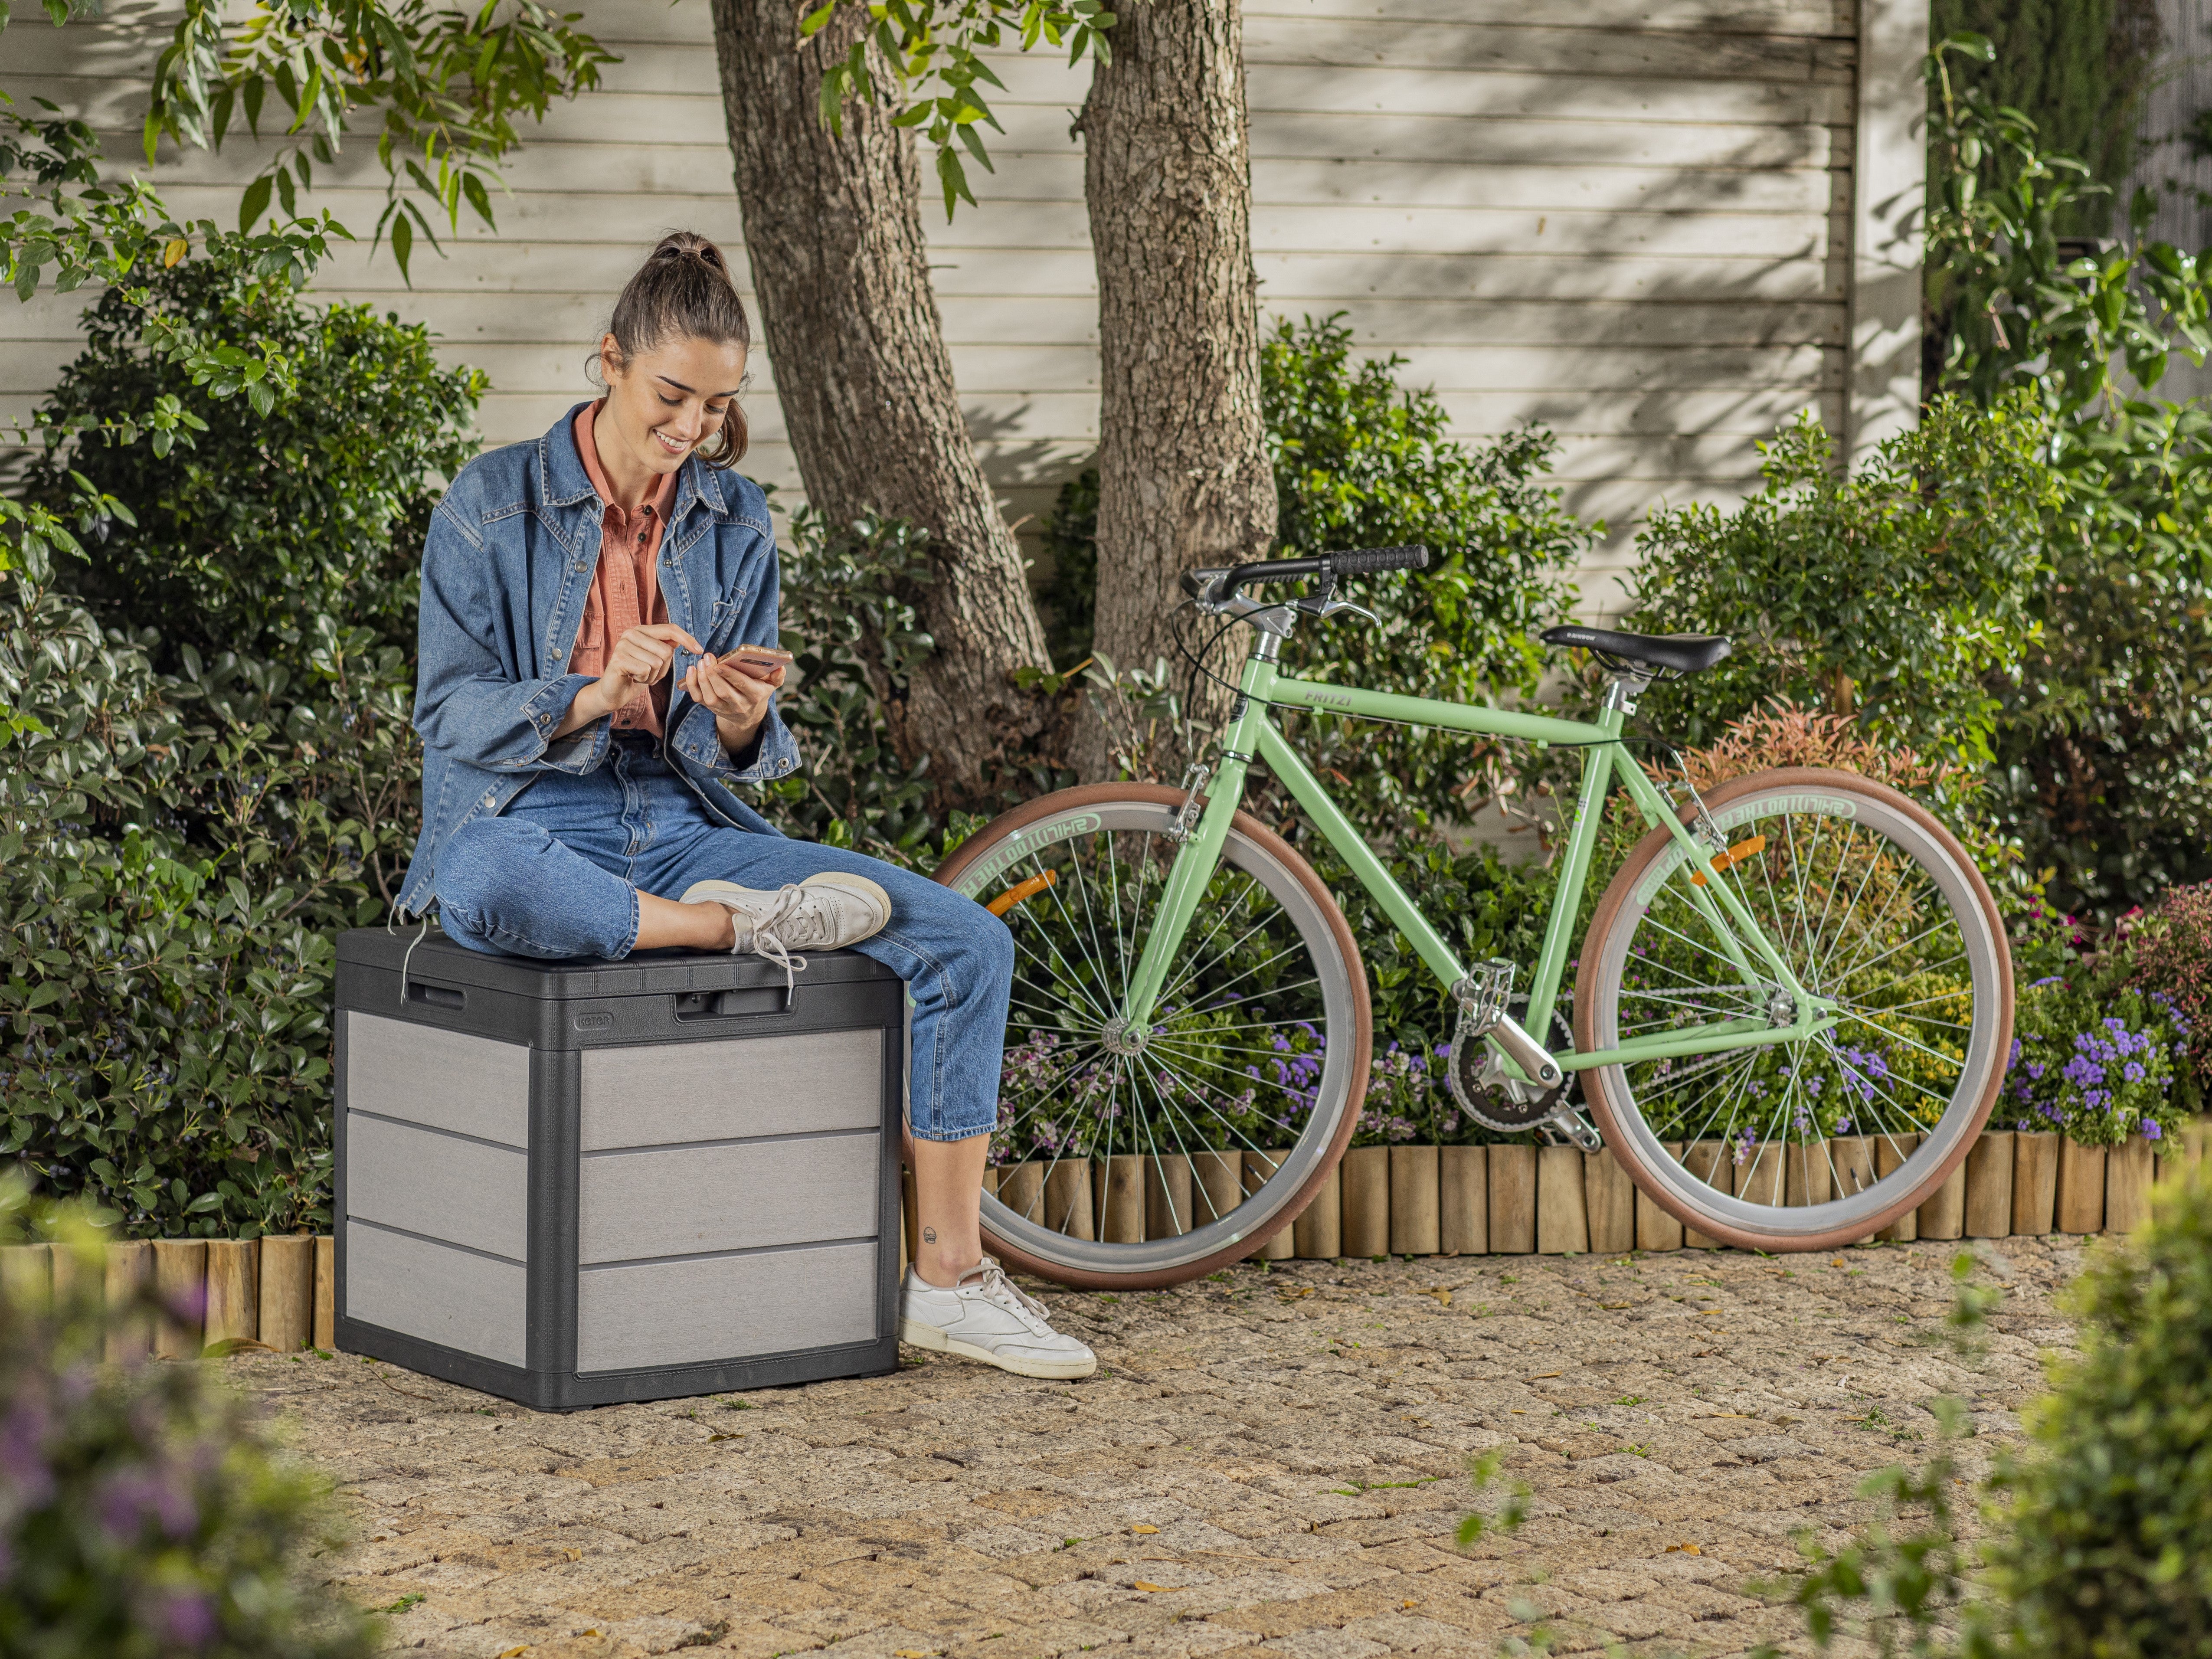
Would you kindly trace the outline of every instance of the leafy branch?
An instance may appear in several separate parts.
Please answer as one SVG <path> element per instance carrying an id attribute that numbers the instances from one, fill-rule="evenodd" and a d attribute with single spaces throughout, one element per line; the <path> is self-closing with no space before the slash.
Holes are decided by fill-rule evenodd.
<path id="1" fill-rule="evenodd" d="M 842 9 L 852 10 L 864 3 L 869 22 L 856 33 L 842 58 L 825 68 L 820 90 L 820 118 L 834 132 L 841 132 L 843 105 L 850 99 L 878 97 L 875 63 L 886 69 L 896 84 L 896 127 L 921 129 L 936 151 L 935 166 L 949 222 L 960 199 L 975 204 L 961 154 L 962 149 L 988 172 L 994 172 L 981 128 L 1004 131 L 978 85 L 1006 89 L 981 53 L 1013 42 L 1024 52 L 1042 44 L 1066 48 L 1071 66 L 1090 52 L 1098 63 L 1111 61 L 1107 33 L 1116 20 L 1101 0 L 827 0 L 800 21 L 800 39 L 810 40 L 828 27 Z"/>
<path id="2" fill-rule="evenodd" d="M 364 112 L 380 112 L 375 149 L 386 177 L 386 198 L 371 246 L 387 236 L 404 277 L 418 235 L 439 248 L 438 223 L 457 231 L 464 208 L 495 229 L 492 191 L 505 189 L 497 165 L 521 144 L 520 119 L 542 120 L 553 101 L 598 88 L 603 66 L 617 60 L 576 26 L 581 14 L 557 12 L 535 0 L 487 0 L 473 11 L 414 0 L 260 0 L 240 19 L 217 0 L 188 0 L 155 64 L 141 141 L 150 167 L 162 142 L 217 150 L 239 120 L 258 141 L 268 113 L 278 150 L 243 191 L 237 230 L 250 236 L 266 218 L 279 256 L 299 264 L 301 235 L 350 235 L 332 218 L 304 216 L 300 197 L 313 187 L 316 167 L 333 166 L 354 121 Z M 6 220 L 7 279 L 27 299 L 49 264 L 63 292 L 87 279 L 118 280 L 158 234 L 167 265 L 185 256 L 190 240 L 143 178 L 114 186 L 101 180 L 92 130 L 46 104 L 50 119 L 26 118 L 8 106 L 0 144 L 0 181 L 27 173 L 29 185 L 4 191 L 38 203 Z M 71 0 L 41 0 L 57 27 L 70 20 Z"/>
<path id="3" fill-rule="evenodd" d="M 2044 152 L 2033 121 L 2015 107 L 1995 106 L 1982 90 L 1954 85 L 1950 59 L 1991 60 L 1995 52 L 1986 38 L 1961 32 L 1940 41 L 1926 60 L 1933 123 L 1927 238 L 1930 301 L 1946 329 L 1943 385 L 1989 406 L 2008 386 L 2032 384 L 2047 410 L 2062 418 L 2111 410 L 2112 364 L 2119 359 L 2139 386 L 2154 387 L 2177 349 L 2200 363 L 2212 349 L 2212 267 L 2164 242 L 2092 252 L 2056 233 L 2075 202 L 2104 191 L 2077 158 Z M 2140 191 L 2129 213 L 2139 236 L 2155 204 Z"/>

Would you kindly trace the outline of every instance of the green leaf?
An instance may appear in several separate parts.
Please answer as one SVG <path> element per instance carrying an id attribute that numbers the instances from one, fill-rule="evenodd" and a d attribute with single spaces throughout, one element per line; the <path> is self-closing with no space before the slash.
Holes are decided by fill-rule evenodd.
<path id="1" fill-rule="evenodd" d="M 409 273 L 409 264 L 414 241 L 414 231 L 408 217 L 404 213 L 393 216 L 391 228 L 391 242 L 394 258 L 407 285 L 411 289 L 411 277 Z"/>
<path id="2" fill-rule="evenodd" d="M 826 0 L 823 4 L 802 20 L 799 31 L 801 39 L 810 39 L 829 22 L 836 12 L 838 0 Z"/>
<path id="3" fill-rule="evenodd" d="M 488 193 L 479 176 L 472 171 L 462 174 L 462 186 L 471 208 L 488 227 L 496 229 L 495 221 Z"/>
<path id="4" fill-rule="evenodd" d="M 249 234 L 266 212 L 274 186 L 272 176 L 264 173 L 252 181 L 244 191 L 240 204 L 238 223 L 240 234 Z"/>
<path id="5" fill-rule="evenodd" d="M 974 206 L 975 198 L 968 185 L 958 154 L 948 145 L 939 148 L 937 153 L 937 170 L 944 194 L 947 222 L 951 222 L 955 210 L 957 199 L 964 199 Z"/>

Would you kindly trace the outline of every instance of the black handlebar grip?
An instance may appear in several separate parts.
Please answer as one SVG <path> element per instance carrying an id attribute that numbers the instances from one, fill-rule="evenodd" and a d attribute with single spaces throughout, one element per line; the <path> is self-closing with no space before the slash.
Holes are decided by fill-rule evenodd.
<path id="1" fill-rule="evenodd" d="M 1413 545 L 1327 552 L 1322 560 L 1333 574 L 1352 575 L 1393 570 L 1425 568 L 1430 557 L 1425 546 Z"/>

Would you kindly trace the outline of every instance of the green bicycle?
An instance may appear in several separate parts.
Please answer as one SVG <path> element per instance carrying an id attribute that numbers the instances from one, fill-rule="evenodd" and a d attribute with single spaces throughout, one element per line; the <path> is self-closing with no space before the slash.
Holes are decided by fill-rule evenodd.
<path id="1" fill-rule="evenodd" d="M 1322 881 L 1291 845 L 1240 808 L 1249 767 L 1263 762 L 1450 994 L 1458 1029 L 1441 1059 L 1457 1107 L 1486 1128 L 1609 1147 L 1644 1194 L 1686 1225 L 1724 1243 L 1773 1251 L 1823 1249 L 1869 1237 L 1926 1199 L 1965 1156 L 1997 1096 L 2010 1047 L 2013 985 L 2008 943 L 1988 887 L 1954 837 L 1911 799 L 1869 779 L 1836 770 L 1772 770 L 1705 790 L 1653 781 L 1622 738 L 1638 697 L 1655 680 L 1699 672 L 1729 654 L 1728 640 L 1553 628 L 1546 641 L 1591 650 L 1613 672 L 1601 714 L 1592 722 L 1298 680 L 1279 672 L 1279 652 L 1299 620 L 1364 612 L 1334 592 L 1337 577 L 1425 567 L 1425 550 L 1399 547 L 1193 572 L 1184 584 L 1201 613 L 1249 622 L 1256 635 L 1211 775 L 1195 766 L 1182 789 L 1117 783 L 1060 791 L 1000 817 L 957 849 L 937 878 L 1005 915 L 1018 946 L 985 1233 L 1008 1262 L 1073 1285 L 1148 1287 L 1191 1279 L 1249 1255 L 1298 1215 L 1342 1155 L 1367 1104 L 1372 1037 L 1366 974 L 1348 924 Z M 1585 756 L 1541 948 L 1518 1020 L 1512 963 L 1464 963 L 1371 851 L 1275 724 L 1277 709 L 1321 711 L 1581 748 Z M 1562 982 L 1610 787 L 1617 781 L 1650 828 L 1611 877 L 1580 949 L 1567 1042 Z M 1290 601 L 1253 598 L 1246 588 L 1311 578 L 1314 590 Z"/>

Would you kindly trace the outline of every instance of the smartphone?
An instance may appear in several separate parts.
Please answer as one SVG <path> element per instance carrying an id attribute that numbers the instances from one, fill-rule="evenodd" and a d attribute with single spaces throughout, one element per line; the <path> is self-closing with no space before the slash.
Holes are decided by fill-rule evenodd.
<path id="1" fill-rule="evenodd" d="M 779 669 L 788 669 L 795 661 L 792 653 L 776 647 L 742 645 L 726 654 L 724 660 L 736 664 L 759 679 L 771 679 Z"/>

